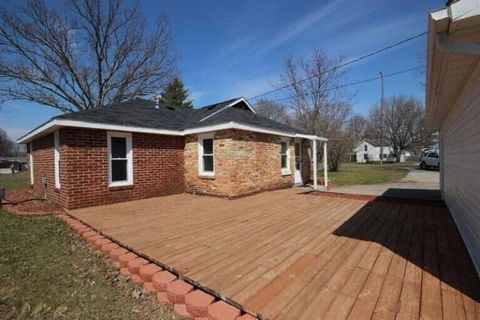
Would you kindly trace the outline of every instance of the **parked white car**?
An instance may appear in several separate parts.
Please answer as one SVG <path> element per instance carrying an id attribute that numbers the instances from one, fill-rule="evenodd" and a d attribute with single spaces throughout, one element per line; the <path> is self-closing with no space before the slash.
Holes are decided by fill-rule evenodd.
<path id="1" fill-rule="evenodd" d="M 422 170 L 426 170 L 430 168 L 431 168 L 439 169 L 440 162 L 438 152 L 433 152 L 429 151 L 422 154 L 420 161 L 420 167 Z"/>

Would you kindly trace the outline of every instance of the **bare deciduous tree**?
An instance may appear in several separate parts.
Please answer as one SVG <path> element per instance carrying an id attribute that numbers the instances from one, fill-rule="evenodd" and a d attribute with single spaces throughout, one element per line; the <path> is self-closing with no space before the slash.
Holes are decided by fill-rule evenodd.
<path id="1" fill-rule="evenodd" d="M 270 100 L 264 99 L 260 99 L 255 105 L 254 107 L 257 113 L 258 114 L 275 121 L 280 122 L 286 124 L 290 123 L 289 115 L 287 111 L 287 107 L 281 103 Z"/>
<path id="2" fill-rule="evenodd" d="M 384 115 L 384 127 L 385 143 L 392 146 L 397 162 L 399 162 L 401 153 L 406 150 L 412 150 L 421 148 L 423 146 L 428 145 L 432 135 L 425 129 L 424 108 L 423 103 L 414 97 L 408 97 L 404 95 L 398 95 L 385 100 Z M 380 137 L 381 119 L 381 109 L 379 105 L 371 107 L 370 114 L 370 123 L 369 136 L 378 138 Z"/>
<path id="3" fill-rule="evenodd" d="M 286 57 L 279 87 L 284 87 L 289 97 L 288 105 L 292 111 L 293 119 L 293 125 L 311 134 L 329 137 L 328 160 L 329 171 L 338 171 L 340 163 L 351 148 L 351 139 L 345 139 L 347 134 L 346 127 L 352 112 L 348 99 L 340 89 L 341 79 L 345 71 L 338 68 L 343 59 L 330 60 L 325 53 L 319 50 L 314 50 L 311 59 L 295 59 L 290 56 Z"/>
<path id="4" fill-rule="evenodd" d="M 26 4 L 9 9 L 0 7 L 0 93 L 3 100 L 27 100 L 56 108 L 66 112 L 94 108 L 130 99 L 136 96 L 157 93 L 172 76 L 175 66 L 175 58 L 172 52 L 172 41 L 168 19 L 164 16 L 160 16 L 155 20 L 156 25 L 152 33 L 147 33 L 147 24 L 138 4 L 120 0 L 68 0 L 56 7 L 48 7 L 43 0 L 28 0 Z"/>
<path id="5" fill-rule="evenodd" d="M 355 114 L 349 119 L 348 124 L 348 130 L 349 130 L 353 140 L 357 142 L 365 138 L 366 137 L 369 126 L 369 122 L 366 118 L 361 115 Z"/>
<path id="6" fill-rule="evenodd" d="M 0 156 L 8 156 L 13 154 L 15 150 L 15 143 L 9 138 L 7 134 L 4 130 L 0 128 Z"/>

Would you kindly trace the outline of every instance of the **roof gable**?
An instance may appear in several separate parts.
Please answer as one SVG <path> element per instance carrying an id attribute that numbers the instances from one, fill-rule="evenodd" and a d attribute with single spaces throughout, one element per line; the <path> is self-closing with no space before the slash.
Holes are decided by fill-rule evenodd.
<path id="1" fill-rule="evenodd" d="M 380 147 L 381 145 L 380 139 L 363 139 L 356 144 L 356 148 L 358 148 L 361 144 L 366 143 L 374 147 Z M 382 145 L 387 148 L 390 147 L 388 142 L 385 138 Z"/>
<path id="2" fill-rule="evenodd" d="M 251 112 L 256 113 L 255 111 L 246 100 L 242 97 L 242 98 L 233 99 L 225 102 L 220 105 L 220 107 L 217 103 L 214 110 L 211 106 L 205 107 L 211 112 L 205 115 L 200 121 L 201 122 L 229 108 L 236 108 L 246 110 Z"/>

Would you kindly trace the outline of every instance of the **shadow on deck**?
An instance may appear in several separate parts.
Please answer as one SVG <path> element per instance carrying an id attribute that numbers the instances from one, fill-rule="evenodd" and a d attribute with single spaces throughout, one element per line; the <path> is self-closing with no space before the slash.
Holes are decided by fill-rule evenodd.
<path id="1" fill-rule="evenodd" d="M 460 297 L 459 293 L 463 295 L 465 314 L 468 314 L 468 306 L 478 317 L 480 297 L 480 280 L 458 230 L 448 209 L 441 200 L 420 200 L 432 198 L 424 196 L 435 196 L 435 190 L 390 189 L 379 197 L 374 197 L 363 207 L 348 220 L 334 231 L 335 235 L 371 242 L 375 242 L 390 250 L 395 254 L 388 266 L 383 266 L 388 275 L 403 279 L 403 289 L 408 283 L 421 292 L 419 304 L 428 303 L 432 295 L 440 295 L 443 306 L 443 313 L 447 312 L 448 293 Z M 401 289 L 397 292 L 389 292 L 401 303 L 403 293 Z M 365 226 L 353 229 L 350 226 L 359 224 Z M 391 206 L 391 202 L 397 202 L 399 206 Z M 337 195 L 341 197 L 347 197 L 355 195 Z"/>

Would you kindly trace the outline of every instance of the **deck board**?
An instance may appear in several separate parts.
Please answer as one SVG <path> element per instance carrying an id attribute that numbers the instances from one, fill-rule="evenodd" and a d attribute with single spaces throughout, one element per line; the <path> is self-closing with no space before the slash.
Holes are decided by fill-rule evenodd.
<path id="1" fill-rule="evenodd" d="M 163 264 L 195 283 L 233 301 L 251 313 L 258 313 L 268 319 L 381 319 L 396 318 L 433 319 L 440 318 L 477 319 L 479 315 L 479 298 L 480 282 L 460 236 L 446 207 L 408 203 L 359 200 L 347 198 L 308 195 L 294 189 L 263 193 L 242 199 L 232 200 L 183 194 L 74 210 L 72 214 L 106 235 Z"/>

